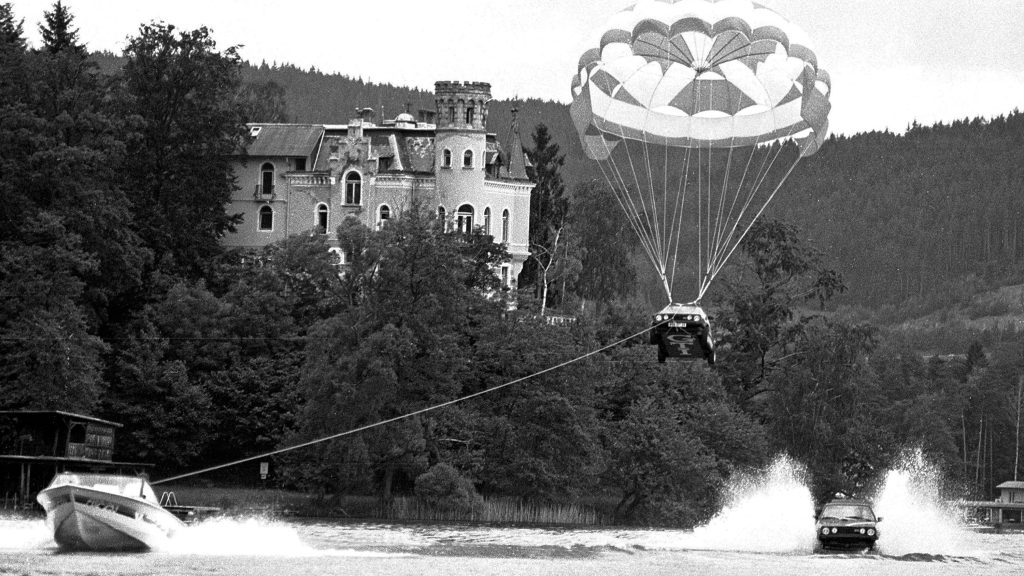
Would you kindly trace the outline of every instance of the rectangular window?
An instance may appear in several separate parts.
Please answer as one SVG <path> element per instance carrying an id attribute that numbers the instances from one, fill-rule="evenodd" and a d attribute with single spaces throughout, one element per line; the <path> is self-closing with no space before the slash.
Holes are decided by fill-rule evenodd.
<path id="1" fill-rule="evenodd" d="M 452 107 L 449 107 L 449 119 L 450 123 L 454 124 L 456 119 L 456 109 L 454 106 L 450 106 Z"/>
<path id="2" fill-rule="evenodd" d="M 468 107 L 465 112 L 465 120 L 466 124 L 473 124 L 475 117 L 475 109 L 472 107 Z"/>
<path id="3" fill-rule="evenodd" d="M 295 158 L 295 171 L 306 171 L 306 158 Z"/>
<path id="4" fill-rule="evenodd" d="M 509 280 L 510 270 L 508 266 L 501 266 L 501 283 L 502 287 L 509 288 Z"/>

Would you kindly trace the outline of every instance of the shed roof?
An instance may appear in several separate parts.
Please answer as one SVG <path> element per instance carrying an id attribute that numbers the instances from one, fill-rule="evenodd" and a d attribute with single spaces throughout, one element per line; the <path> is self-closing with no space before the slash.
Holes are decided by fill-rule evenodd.
<path id="1" fill-rule="evenodd" d="M 324 127 L 320 125 L 298 124 L 249 124 L 251 133 L 260 128 L 247 147 L 247 153 L 251 156 L 285 156 L 290 157 L 311 155 L 318 145 L 324 133 Z"/>
<path id="2" fill-rule="evenodd" d="M 1024 481 L 1008 481 L 1000 484 L 995 488 L 1002 489 L 1024 489 Z"/>
<path id="3" fill-rule="evenodd" d="M 23 416 L 27 416 L 31 418 L 43 418 L 49 416 L 55 416 L 68 417 L 80 420 L 108 425 L 115 427 L 122 427 L 122 424 L 86 415 L 57 410 L 2 410 L 0 415 Z"/>

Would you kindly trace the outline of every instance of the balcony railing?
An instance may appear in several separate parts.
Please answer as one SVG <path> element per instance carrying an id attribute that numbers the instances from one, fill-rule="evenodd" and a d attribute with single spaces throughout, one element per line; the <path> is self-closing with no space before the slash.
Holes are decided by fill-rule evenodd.
<path id="1" fill-rule="evenodd" d="M 110 448 L 100 447 L 79 443 L 67 442 L 66 457 L 71 458 L 83 458 L 109 461 L 112 457 L 112 451 Z"/>
<path id="2" fill-rule="evenodd" d="M 290 173 L 285 175 L 289 185 L 299 187 L 313 187 L 311 186 L 326 187 L 332 185 L 332 177 L 328 174 L 302 173 Z"/>
<path id="3" fill-rule="evenodd" d="M 264 199 L 268 197 L 273 197 L 275 191 L 275 187 L 276 186 L 272 185 L 265 187 L 261 184 L 256 184 L 254 192 L 254 198 L 259 199 Z"/>

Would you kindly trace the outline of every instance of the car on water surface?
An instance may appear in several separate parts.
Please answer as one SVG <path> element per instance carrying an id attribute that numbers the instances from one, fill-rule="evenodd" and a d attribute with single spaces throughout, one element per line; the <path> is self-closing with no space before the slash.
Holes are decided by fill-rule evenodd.
<path id="1" fill-rule="evenodd" d="M 687 304 L 678 304 L 674 303 L 667 306 L 653 316 L 650 334 L 650 344 L 658 347 L 658 361 L 662 363 L 669 357 L 679 358 L 704 359 L 711 365 L 715 364 L 716 358 L 709 317 L 700 306 L 693 303 Z"/>
<path id="2" fill-rule="evenodd" d="M 875 516 L 871 503 L 865 500 L 849 499 L 834 499 L 825 504 L 816 517 L 816 533 L 819 544 L 825 548 L 873 548 L 879 537 L 877 523 L 883 519 Z"/>

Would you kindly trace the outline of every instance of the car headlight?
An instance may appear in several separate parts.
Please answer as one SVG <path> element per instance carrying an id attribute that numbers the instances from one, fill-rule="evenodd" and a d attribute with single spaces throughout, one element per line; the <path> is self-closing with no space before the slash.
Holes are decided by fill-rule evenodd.
<path id="1" fill-rule="evenodd" d="M 860 534 L 865 534 L 865 530 L 864 528 L 860 528 L 859 531 Z"/>
<path id="2" fill-rule="evenodd" d="M 829 532 L 829 528 L 827 527 L 823 527 L 821 530 L 822 535 L 827 535 Z"/>
<path id="3" fill-rule="evenodd" d="M 833 527 L 832 529 L 831 527 L 831 533 L 834 534 L 838 532 L 837 528 Z"/>
<path id="4" fill-rule="evenodd" d="M 868 528 L 867 533 L 869 536 L 874 536 L 876 533 L 875 529 L 869 529 Z"/>

